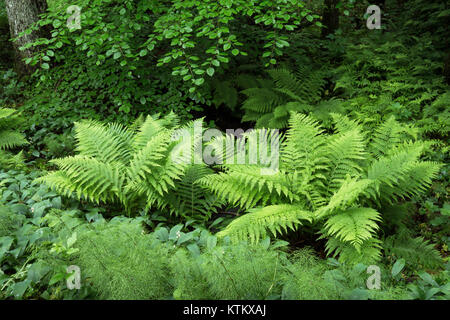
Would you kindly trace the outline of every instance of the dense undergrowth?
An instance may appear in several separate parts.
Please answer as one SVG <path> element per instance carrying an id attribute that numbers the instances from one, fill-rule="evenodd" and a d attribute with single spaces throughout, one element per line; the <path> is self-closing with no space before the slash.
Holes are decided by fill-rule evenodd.
<path id="1" fill-rule="evenodd" d="M 32 75 L 20 76 L 13 71 L 13 49 L 8 38 L 8 22 L 2 0 L 0 4 L 0 264 L 0 299 L 449 299 L 450 246 L 449 155 L 450 102 L 449 83 L 445 76 L 446 24 L 450 11 L 445 2 L 409 0 L 406 10 L 399 1 L 386 1 L 382 30 L 365 29 L 366 2 L 342 1 L 340 29 L 326 37 L 321 36 L 320 3 L 291 2 L 294 7 L 280 3 L 277 11 L 265 2 L 251 1 L 173 1 L 155 4 L 144 1 L 71 1 L 83 8 L 81 30 L 69 31 L 65 25 L 67 1 L 54 0 L 40 22 L 53 28 L 49 38 L 36 41 L 41 51 L 26 62 L 35 68 Z M 268 165 L 216 164 L 201 160 L 193 164 L 196 152 L 184 154 L 179 150 L 215 150 L 214 157 L 237 159 L 238 151 L 223 154 L 218 147 L 254 139 L 250 133 L 241 140 L 228 136 L 205 141 L 200 138 L 207 128 L 257 127 L 254 133 L 267 137 L 278 128 L 282 138 L 277 174 L 267 174 Z M 81 290 L 70 290 L 66 284 L 71 275 L 66 267 L 75 265 L 81 269 Z M 380 270 L 380 288 L 374 289 L 369 285 L 374 265 Z M 188 133 L 188 142 L 175 134 L 182 130 Z M 198 9 L 203 19 L 193 18 Z"/>

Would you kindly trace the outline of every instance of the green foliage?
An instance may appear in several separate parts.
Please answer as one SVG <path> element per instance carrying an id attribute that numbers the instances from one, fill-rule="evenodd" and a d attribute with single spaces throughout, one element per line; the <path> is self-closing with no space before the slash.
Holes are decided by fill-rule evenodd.
<path id="1" fill-rule="evenodd" d="M 448 53 L 448 5 L 440 0 L 383 1 L 382 30 L 366 29 L 368 1 L 338 1 L 339 29 L 323 38 L 320 19 L 326 22 L 323 1 L 285 0 L 154 1 L 142 0 L 48 0 L 49 10 L 24 34 L 42 26 L 49 34 L 31 44 L 38 52 L 25 61 L 35 72 L 30 76 L 13 72 L 16 62 L 4 2 L 0 1 L 0 233 L 0 299 L 432 299 L 449 299 L 448 253 L 449 249 L 449 102 L 450 57 Z M 264 150 L 249 147 L 258 135 L 273 141 L 275 131 L 266 128 L 283 129 L 276 171 L 268 164 L 225 164 L 211 168 L 187 151 L 245 142 L 246 162 Z M 236 139 L 230 135 L 206 143 L 192 127 L 203 120 L 222 129 L 243 126 L 238 119 L 262 129 Z M 67 289 L 68 265 L 81 266 L 81 290 Z M 368 290 L 369 264 L 381 267 L 381 289 Z M 69 5 L 81 6 L 80 29 L 67 26 Z M 232 160 L 237 155 L 216 151 L 216 156 Z M 55 170 L 42 176 L 38 169 Z"/>
<path id="2" fill-rule="evenodd" d="M 450 130 L 448 124 L 450 121 L 450 92 L 447 92 L 437 97 L 438 98 L 429 105 L 425 107 L 423 114 L 423 118 L 418 122 L 423 129 L 424 133 L 429 134 L 435 134 L 442 137 L 449 137 Z"/>
<path id="3" fill-rule="evenodd" d="M 230 1 L 214 2 L 173 0 L 168 2 L 146 1 L 77 0 L 70 4 L 81 7 L 81 28 L 69 28 L 66 22 L 70 16 L 65 5 L 53 5 L 38 23 L 27 31 L 41 27 L 50 27 L 52 31 L 49 39 L 39 39 L 29 46 L 40 47 L 38 54 L 24 62 L 39 67 L 35 75 L 43 91 L 54 90 L 75 103 L 82 101 L 84 105 L 111 112 L 118 110 L 125 113 L 141 111 L 153 105 L 151 113 L 165 111 L 168 107 L 182 116 L 190 116 L 187 111 L 199 111 L 198 103 L 206 102 L 201 93 L 195 94 L 196 89 L 221 72 L 233 60 L 246 59 L 248 55 L 247 48 L 258 42 L 258 51 L 253 50 L 251 59 L 267 65 L 277 64 L 276 58 L 283 55 L 283 50 L 289 46 L 288 35 L 294 31 L 306 26 L 315 25 L 320 28 L 317 6 L 298 0 L 288 2 L 282 1 Z M 257 35 L 257 41 L 250 34 Z M 98 37 L 91 36 L 98 33 Z"/>
<path id="4" fill-rule="evenodd" d="M 27 142 L 23 134 L 17 131 L 17 127 L 19 127 L 23 120 L 19 115 L 16 110 L 8 108 L 0 108 L 0 150 L 11 149 L 26 144 Z"/>
<path id="5" fill-rule="evenodd" d="M 303 249 L 293 253 L 291 257 L 292 264 L 286 268 L 285 283 L 282 293 L 282 298 L 289 300 L 335 300 L 344 298 L 336 285 L 336 281 L 329 281 L 326 277 L 326 273 L 329 269 L 325 263 L 317 258 L 311 250 Z"/>
<path id="6" fill-rule="evenodd" d="M 162 299 L 167 298 L 170 291 L 170 280 L 167 273 L 169 254 L 169 249 L 148 235 L 142 235 L 142 229 L 137 221 L 122 221 L 116 218 L 107 223 L 99 223 L 86 232 L 78 231 L 79 236 L 75 245 L 79 250 L 75 262 L 89 279 L 93 283 L 93 287 L 99 298 L 108 299 Z"/>
<path id="7" fill-rule="evenodd" d="M 443 263 L 442 259 L 439 253 L 432 244 L 420 237 L 413 238 L 411 234 L 405 231 L 386 238 L 383 247 L 386 253 L 386 256 L 405 259 L 408 265 L 413 267 L 418 270 L 426 268 L 431 268 L 430 269 L 442 267 Z"/>
<path id="8" fill-rule="evenodd" d="M 324 274 L 323 276 L 326 281 L 333 284 L 335 289 L 340 295 L 342 299 L 359 300 L 410 300 L 412 298 L 404 284 L 400 281 L 394 280 L 393 273 L 387 266 L 379 264 L 376 265 L 380 268 L 380 289 L 368 289 L 366 281 L 370 275 L 367 271 L 368 266 L 361 263 L 354 265 L 350 265 L 343 263 L 341 263 L 332 258 L 327 261 L 330 268 Z"/>
<path id="9" fill-rule="evenodd" d="M 341 107 L 339 101 L 331 100 L 321 101 L 325 95 L 326 87 L 326 74 L 323 68 L 314 68 L 305 64 L 298 67 L 295 73 L 285 69 L 275 69 L 267 71 L 272 80 L 259 80 L 258 86 L 244 90 L 243 93 L 247 96 L 247 100 L 243 103 L 242 108 L 246 111 L 242 121 L 256 121 L 256 127 L 283 128 L 287 128 L 289 117 L 291 112 L 309 112 L 314 113 L 316 117 L 325 119 L 329 118 L 328 113 L 341 111 Z"/>
<path id="10" fill-rule="evenodd" d="M 418 275 L 420 279 L 417 283 L 413 283 L 409 285 L 410 292 L 413 299 L 426 300 L 448 300 L 450 297 L 450 277 L 448 273 L 449 271 L 447 265 L 447 269 L 439 279 L 434 279 L 431 275 L 426 272 L 420 272 Z M 439 283 L 435 280 L 437 280 L 441 283 Z"/>
<path id="11" fill-rule="evenodd" d="M 414 118 L 420 131 L 432 137 L 448 138 L 448 126 L 443 125 L 448 117 L 445 106 L 448 106 L 448 86 L 444 81 L 441 72 L 444 53 L 436 50 L 432 39 L 427 34 L 419 37 L 397 33 L 363 33 L 355 33 L 362 41 L 347 43 L 348 39 L 339 38 L 343 43 L 345 50 L 342 64 L 332 72 L 335 76 L 334 95 L 345 99 L 344 110 L 349 114 L 365 123 L 369 128 L 376 128 L 379 124 L 392 115 L 399 121 L 410 121 Z"/>
<path id="12" fill-rule="evenodd" d="M 205 192 L 195 181 L 210 173 L 202 164 L 192 164 L 192 151 L 199 138 L 193 136 L 194 121 L 183 128 L 178 125 L 178 119 L 173 113 L 163 118 L 147 116 L 144 122 L 139 118 L 135 128 L 128 128 L 116 123 L 104 125 L 94 121 L 86 121 L 75 124 L 76 150 L 78 155 L 50 161 L 61 169 L 39 179 L 61 194 L 98 203 L 121 204 L 130 213 L 134 210 L 154 207 L 160 209 L 168 207 L 170 212 L 186 217 L 207 219 L 220 203 L 211 195 Z M 184 129 L 189 135 L 188 139 L 176 136 L 178 129 Z"/>
<path id="13" fill-rule="evenodd" d="M 4 71 L 0 69 L 0 105 L 13 105 L 21 100 L 21 95 L 25 89 L 25 84 L 19 80 L 18 75 L 11 69 L 6 70 Z"/>
<path id="14" fill-rule="evenodd" d="M 11 149 L 22 146 L 28 143 L 23 134 L 18 130 L 23 122 L 23 120 L 20 116 L 15 109 L 5 108 L 0 108 L 0 167 L 7 168 L 17 166 L 21 166 L 23 162 L 22 154 L 20 153 L 14 156 L 12 156 L 4 150 Z"/>
<path id="15" fill-rule="evenodd" d="M 67 299 L 87 297 L 87 291 L 83 290 L 79 292 L 69 292 L 65 286 L 65 280 L 68 276 L 66 269 L 67 255 L 72 254 L 69 247 L 58 253 L 52 251 L 56 243 L 60 242 L 63 235 L 56 232 L 50 228 L 47 220 L 52 211 L 63 207 L 62 199 L 56 194 L 48 191 L 47 187 L 33 181 L 39 173 L 26 174 L 16 171 L 0 172 L 0 299 L 12 298 L 17 299 L 34 299 L 38 298 L 51 299 L 61 299 L 64 295 Z M 73 210 L 62 217 L 63 220 L 79 212 Z"/>
<path id="16" fill-rule="evenodd" d="M 421 155 L 427 147 L 426 143 L 412 139 L 403 133 L 403 127 L 393 119 L 388 120 L 370 137 L 358 123 L 340 115 L 333 115 L 336 133 L 327 134 L 317 121 L 309 116 L 293 113 L 290 120 L 290 127 L 286 134 L 280 151 L 279 170 L 275 174 L 267 175 L 261 174 L 262 165 L 223 165 L 225 172 L 203 178 L 201 183 L 217 194 L 222 199 L 246 209 L 253 208 L 250 212 L 232 221 L 229 226 L 218 234 L 221 237 L 229 236 L 234 240 L 250 238 L 254 242 L 266 236 L 269 230 L 273 235 L 311 222 L 327 240 L 327 254 L 340 255 L 341 260 L 351 262 L 379 260 L 380 256 L 380 242 L 376 235 L 382 216 L 383 208 L 398 201 L 423 193 L 441 168 L 439 164 L 420 160 Z"/>

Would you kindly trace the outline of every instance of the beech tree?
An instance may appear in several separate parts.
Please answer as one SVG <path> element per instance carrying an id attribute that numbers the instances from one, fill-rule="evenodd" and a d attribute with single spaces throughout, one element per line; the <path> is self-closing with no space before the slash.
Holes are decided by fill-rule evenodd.
<path id="1" fill-rule="evenodd" d="M 5 0 L 6 10 L 8 17 L 10 33 L 12 39 L 17 38 L 20 33 L 24 31 L 34 23 L 39 20 L 39 15 L 46 11 L 48 7 L 46 0 Z M 30 34 L 18 38 L 14 43 L 16 68 L 19 73 L 30 73 L 33 69 L 24 63 L 24 59 L 31 57 L 36 49 L 32 47 L 22 50 L 18 49 L 34 40 L 45 35 L 46 31 L 45 29 L 40 29 L 39 31 L 35 31 Z"/>

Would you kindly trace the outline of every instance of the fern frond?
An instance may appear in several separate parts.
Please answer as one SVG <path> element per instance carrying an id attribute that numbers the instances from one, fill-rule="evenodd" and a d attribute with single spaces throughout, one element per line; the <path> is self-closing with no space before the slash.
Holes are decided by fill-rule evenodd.
<path id="1" fill-rule="evenodd" d="M 105 163 L 119 161 L 125 161 L 129 158 L 130 154 L 129 146 L 131 142 L 132 133 L 119 124 L 104 125 L 95 121 L 86 121 L 82 122 L 74 123 L 75 133 L 75 137 L 78 142 L 75 150 L 81 155 L 94 158 Z"/>
<path id="2" fill-rule="evenodd" d="M 376 158 L 379 158 L 386 155 L 389 150 L 393 147 L 399 144 L 401 140 L 401 134 L 402 128 L 399 124 L 394 117 L 390 117 L 388 120 L 383 123 L 376 129 L 369 147 L 370 150 Z"/>
<path id="3" fill-rule="evenodd" d="M 175 185 L 181 180 L 185 187 L 191 181 L 189 176 L 182 180 L 186 170 L 192 163 L 192 152 L 198 145 L 198 139 L 191 140 L 191 136 L 185 140 L 173 136 L 178 126 L 178 118 L 172 113 L 162 118 L 157 115 L 137 120 L 130 130 L 119 124 L 112 124 L 104 125 L 97 122 L 87 121 L 76 124 L 77 146 L 78 155 L 52 161 L 58 166 L 59 170 L 37 180 L 47 184 L 54 190 L 66 196 L 72 196 L 94 202 L 110 202 L 122 204 L 129 214 L 134 209 L 148 209 L 152 207 L 163 208 L 169 207 L 169 211 L 184 213 L 189 203 L 185 198 L 185 194 L 180 194 L 179 201 L 171 201 L 175 199 L 168 193 L 174 193 L 177 187 L 182 189 L 182 185 Z M 208 215 L 219 205 L 214 196 L 205 191 L 195 180 L 196 196 L 202 196 L 191 204 L 191 211 L 195 207 L 196 213 Z M 190 136 L 196 122 L 192 122 L 183 128 L 188 130 Z M 182 156 L 178 152 L 180 148 L 185 151 L 191 151 Z M 201 137 L 201 133 L 194 133 L 197 138 Z M 205 206 L 197 209 L 197 204 Z"/>
<path id="4" fill-rule="evenodd" d="M 406 263 L 415 267 L 420 266 L 424 268 L 438 268 L 443 266 L 443 260 L 438 250 L 436 250 L 432 244 L 420 237 L 414 238 L 406 233 L 399 233 L 399 234 L 386 238 L 384 242 L 384 248 L 386 256 L 393 256 L 398 259 L 402 258 L 405 259 Z"/>
<path id="5" fill-rule="evenodd" d="M 169 210 L 177 215 L 204 220 L 211 216 L 223 202 L 218 200 L 217 197 L 210 193 L 206 192 L 204 188 L 200 185 L 199 180 L 205 176 L 213 174 L 213 170 L 204 165 L 199 164 L 197 165 L 192 165 L 187 168 L 183 177 L 175 183 L 175 188 L 176 192 L 166 194 L 166 201 L 171 204 Z"/>
<path id="6" fill-rule="evenodd" d="M 79 199 L 84 199 L 98 203 L 101 201 L 106 202 L 125 202 L 125 195 L 123 194 L 124 182 L 124 178 L 121 172 L 121 165 L 116 163 L 105 163 L 93 158 L 79 155 L 75 156 L 50 161 L 59 167 L 61 172 L 51 173 L 36 180 L 46 184 L 54 190 L 62 194 L 69 196 L 73 194 Z"/>
<path id="7" fill-rule="evenodd" d="M 263 205 L 269 201 L 278 202 L 284 199 L 291 201 L 298 199 L 290 189 L 290 183 L 286 176 L 281 172 L 271 175 L 261 175 L 258 169 L 263 169 L 263 167 L 247 165 L 232 165 L 232 170 L 226 173 L 221 173 L 207 176 L 201 179 L 200 183 L 216 194 L 220 199 L 225 199 L 230 203 L 234 205 L 238 204 L 244 208 L 249 208 L 258 204 Z"/>
<path id="8" fill-rule="evenodd" d="M 149 114 L 143 123 L 142 123 L 133 139 L 132 144 L 134 150 L 138 150 L 146 146 L 149 140 L 156 136 L 165 130 L 164 124 L 162 123 L 161 119 L 155 119 L 151 116 Z"/>
<path id="9" fill-rule="evenodd" d="M 322 134 L 324 131 L 316 120 L 309 116 L 303 114 L 293 113 L 289 121 L 289 129 L 286 134 L 286 138 L 283 142 L 281 154 L 282 159 L 281 163 L 282 167 L 288 170 L 308 171 L 312 173 L 325 167 L 325 163 L 329 160 L 325 156 L 324 146 L 326 142 L 326 138 Z"/>
<path id="10" fill-rule="evenodd" d="M 360 123 L 356 120 L 350 119 L 347 116 L 336 113 L 332 113 L 330 114 L 333 120 L 333 123 L 336 129 L 337 133 L 344 133 L 350 131 L 359 130 L 357 131 L 362 132 L 362 127 Z"/>
<path id="11" fill-rule="evenodd" d="M 174 180 L 179 179 L 182 174 L 184 169 L 189 164 L 173 162 L 171 158 L 167 156 L 174 147 L 176 142 L 168 143 L 171 138 L 171 131 L 166 132 L 155 136 L 149 140 L 144 148 L 140 149 L 140 152 L 135 153 L 129 164 L 127 171 L 127 180 L 129 181 L 126 187 L 129 190 L 133 190 L 138 194 L 142 194 L 146 193 L 149 200 L 156 192 L 162 196 L 168 192 L 169 188 L 174 188 Z"/>
<path id="12" fill-rule="evenodd" d="M 328 204 L 316 211 L 316 217 L 321 220 L 322 218 L 332 214 L 339 210 L 345 210 L 354 203 L 360 198 L 368 195 L 367 191 L 369 187 L 373 182 L 369 179 L 364 179 L 358 180 L 354 178 L 350 178 L 349 175 L 346 180 L 342 184 L 339 190 L 334 193 L 329 200 Z"/>
<path id="13" fill-rule="evenodd" d="M 353 265 L 360 263 L 371 264 L 379 262 L 382 256 L 381 249 L 381 241 L 375 238 L 372 238 L 366 241 L 364 241 L 358 250 L 352 245 L 349 243 L 341 241 L 333 237 L 332 237 L 327 240 L 326 249 L 327 255 L 334 257 L 338 257 L 339 261 L 346 264 Z"/>
<path id="14" fill-rule="evenodd" d="M 23 120 L 19 115 L 15 109 L 5 108 L 0 108 L 0 150 L 5 150 L 10 149 L 27 144 L 27 142 L 24 135 L 17 130 Z"/>
<path id="15" fill-rule="evenodd" d="M 380 213 L 373 209 L 369 208 L 352 208 L 335 214 L 326 221 L 324 227 L 328 236 L 333 237 L 343 242 L 347 242 L 351 244 L 359 251 L 364 241 L 371 239 L 378 228 L 377 222 L 381 221 Z"/>
<path id="16" fill-rule="evenodd" d="M 363 170 L 360 161 L 365 159 L 365 146 L 362 134 L 361 135 L 358 129 L 335 135 L 332 139 L 330 139 L 327 146 L 330 162 L 330 170 L 327 174 L 328 186 L 328 191 L 332 194 L 340 187 L 347 176 L 354 177 L 358 177 Z"/>
<path id="17" fill-rule="evenodd" d="M 287 231 L 289 229 L 294 230 L 296 226 L 301 224 L 303 219 L 304 220 L 312 222 L 312 213 L 304 210 L 304 209 L 297 205 L 274 205 L 261 208 L 256 208 L 251 210 L 246 214 L 234 220 L 223 230 L 216 235 L 222 237 L 229 236 L 231 240 L 235 241 L 246 240 L 250 239 L 251 242 L 255 242 L 266 237 L 268 230 L 274 235 Z"/>
<path id="18" fill-rule="evenodd" d="M 28 143 L 26 140 L 24 135 L 18 132 L 10 130 L 0 130 L 0 150 L 5 150 L 10 149 L 27 144 Z"/>

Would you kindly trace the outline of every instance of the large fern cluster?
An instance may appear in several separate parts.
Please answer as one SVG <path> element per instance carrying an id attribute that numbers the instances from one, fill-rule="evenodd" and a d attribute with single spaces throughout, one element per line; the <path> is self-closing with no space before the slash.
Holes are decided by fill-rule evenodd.
<path id="1" fill-rule="evenodd" d="M 248 97 L 242 106 L 245 113 L 242 121 L 256 121 L 256 128 L 287 128 L 290 112 L 313 112 L 324 115 L 331 111 L 337 112 L 340 105 L 336 100 L 325 101 L 321 101 L 325 91 L 326 81 L 326 74 L 323 69 L 314 69 L 308 66 L 303 65 L 294 72 L 285 68 L 269 70 L 268 73 L 271 79 L 260 79 L 258 87 L 246 89 L 241 91 Z"/>
<path id="2" fill-rule="evenodd" d="M 205 191 L 196 181 L 211 172 L 204 164 L 192 164 L 192 154 L 199 137 L 194 137 L 193 122 L 181 127 L 176 116 L 172 113 L 163 118 L 149 116 L 145 119 L 139 119 L 132 127 L 127 128 L 117 123 L 113 123 L 105 125 L 94 121 L 85 121 L 74 124 L 77 142 L 75 156 L 51 160 L 60 169 L 39 179 L 53 189 L 61 194 L 98 203 L 100 202 L 121 204 L 129 213 L 133 210 L 145 208 L 167 208 L 174 214 L 207 217 L 219 204 L 215 197 Z M 180 128 L 191 134 L 189 139 L 177 138 L 177 132 Z"/>
<path id="3" fill-rule="evenodd" d="M 438 135 L 442 137 L 448 137 L 448 128 L 445 124 L 448 117 L 448 97 L 446 93 L 449 89 L 441 73 L 444 56 L 434 49 L 432 40 L 428 35 L 421 38 L 411 37 L 410 32 L 406 35 L 397 32 L 386 34 L 371 33 L 360 38 L 357 42 L 348 44 L 342 65 L 334 70 L 335 80 L 334 94 L 346 100 L 343 106 L 347 113 L 354 117 L 377 125 L 393 114 L 400 122 L 414 120 L 418 121 L 417 127 L 428 134 Z"/>
<path id="4" fill-rule="evenodd" d="M 327 134 L 318 121 L 307 115 L 292 113 L 290 124 L 281 147 L 278 173 L 271 175 L 261 175 L 261 166 L 253 165 L 223 165 L 224 172 L 201 179 L 201 183 L 222 198 L 249 211 L 229 224 L 227 228 L 218 234 L 222 237 L 228 236 L 236 240 L 250 238 L 253 242 L 263 238 L 270 233 L 275 234 L 310 223 L 318 227 L 322 237 L 327 238 L 327 250 L 329 254 L 338 255 L 345 261 L 366 260 L 371 261 L 380 258 L 380 241 L 376 235 L 383 217 L 381 209 L 402 199 L 417 195 L 424 192 L 438 172 L 440 164 L 418 160 L 428 144 L 419 141 L 415 141 L 407 135 L 407 130 L 392 118 L 383 124 L 372 134 L 365 132 L 360 124 L 341 115 L 333 114 L 335 129 L 333 134 Z"/>

